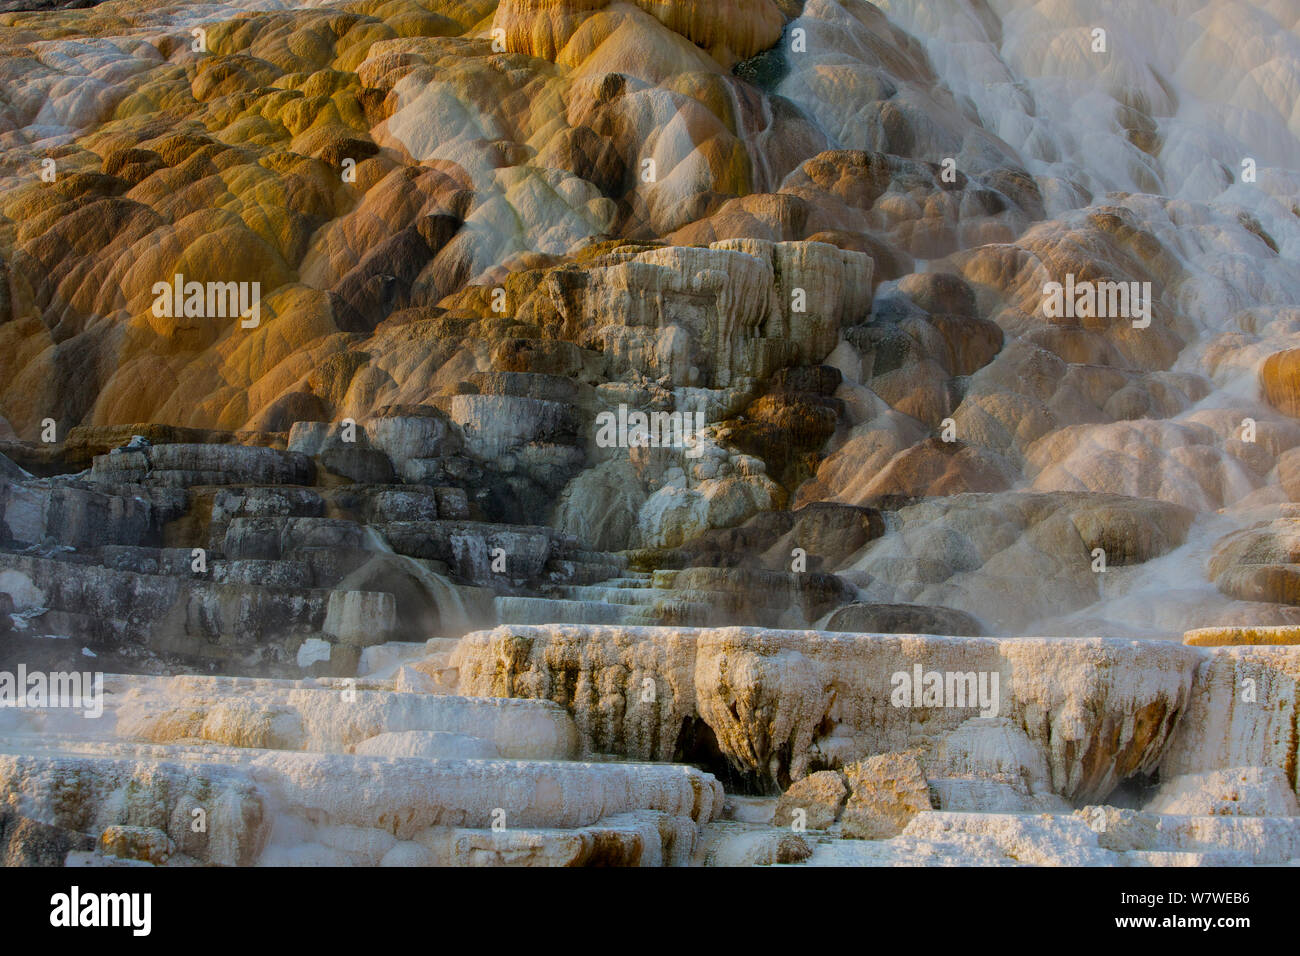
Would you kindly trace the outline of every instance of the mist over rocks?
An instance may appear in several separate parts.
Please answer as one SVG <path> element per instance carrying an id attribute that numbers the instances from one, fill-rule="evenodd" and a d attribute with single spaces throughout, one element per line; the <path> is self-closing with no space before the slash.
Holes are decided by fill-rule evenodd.
<path id="1" fill-rule="evenodd" d="M 104 671 L 109 689 L 101 722 L 50 706 L 0 708 L 0 854 L 5 862 L 156 865 L 1199 865 L 1300 860 L 1296 773 L 1300 386 L 1300 10 L 1233 0 L 1119 3 L 924 0 L 235 0 L 220 5 L 0 2 L 0 671 Z"/>

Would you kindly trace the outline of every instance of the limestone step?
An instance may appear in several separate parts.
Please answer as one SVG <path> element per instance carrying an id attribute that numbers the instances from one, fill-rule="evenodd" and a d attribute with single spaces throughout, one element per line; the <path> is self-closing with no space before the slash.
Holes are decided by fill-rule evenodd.
<path id="1" fill-rule="evenodd" d="M 395 623 L 395 601 L 383 592 L 312 588 L 279 588 L 114 570 L 93 564 L 3 553 L 0 557 L 0 569 L 6 573 L 10 590 L 19 592 L 23 604 L 79 616 L 62 622 L 73 625 L 77 639 L 92 646 L 136 645 L 177 655 L 234 661 L 253 654 L 268 662 L 291 664 L 304 639 L 313 638 L 359 646 L 383 642 Z M 32 633 L 52 633 L 49 623 L 37 618 L 31 622 Z"/>
<path id="2" fill-rule="evenodd" d="M 533 624 L 549 622 L 575 624 L 615 624 L 626 623 L 631 616 L 646 616 L 644 609 L 585 601 L 530 597 L 502 596 L 494 599 L 493 604 L 497 620 L 504 623 Z"/>
<path id="3" fill-rule="evenodd" d="M 671 590 L 646 586 L 619 586 L 606 583 L 594 585 L 564 586 L 555 589 L 557 594 L 569 600 L 651 606 L 660 601 L 680 599 L 680 593 Z"/>
<path id="4" fill-rule="evenodd" d="M 310 458 L 296 452 L 264 447 L 222 444 L 173 443 L 150 446 L 139 450 L 116 450 L 110 454 L 94 456 L 91 472 L 92 479 L 113 482 L 144 482 L 183 488 L 199 485 L 236 484 L 247 483 L 270 485 L 311 485 L 315 478 L 315 468 Z"/>
<path id="5" fill-rule="evenodd" d="M 334 753 L 349 753 L 358 745 L 379 735 L 410 732 L 458 734 L 481 739 L 492 745 L 494 754 L 511 759 L 569 759 L 577 753 L 577 734 L 570 715 L 553 702 L 489 697 L 479 698 L 359 689 L 354 681 L 340 680 L 331 687 L 320 682 L 192 676 L 162 678 L 115 675 L 105 677 L 101 706 L 0 708 L 0 733 L 30 738 L 43 734 L 68 739 L 131 741 L 164 744 L 176 743 Z M 84 716 L 97 708 L 100 716 Z"/>
<path id="6" fill-rule="evenodd" d="M 348 752 L 359 743 L 382 734 L 415 731 L 463 734 L 489 741 L 501 756 L 513 759 L 571 758 L 577 753 L 576 730 L 567 712 L 551 702 L 344 689 L 340 690 L 297 689 L 246 694 L 212 694 L 185 678 L 174 678 L 161 687 L 139 688 L 123 696 L 116 709 L 118 737 L 163 743 L 194 738 L 234 746 L 336 753 Z"/>
<path id="7" fill-rule="evenodd" d="M 580 600 L 508 596 L 496 598 L 494 602 L 498 622 L 505 624 L 535 624 L 558 623 L 593 625 L 601 624 L 635 626 L 673 625 L 686 626 L 701 625 L 707 622 L 711 609 L 707 604 L 682 600 L 675 596 L 661 595 L 654 601 L 630 600 L 625 602 L 597 598 Z"/>
<path id="8" fill-rule="evenodd" d="M 589 860 L 601 841 L 593 830 L 587 855 L 559 834 L 538 834 L 531 831 L 602 829 L 647 837 L 655 832 L 670 834 L 643 862 L 661 862 L 665 848 L 678 863 L 693 845 L 695 824 L 711 821 L 721 810 L 724 795 L 715 778 L 690 767 L 663 765 L 460 759 L 297 753 L 220 748 L 216 751 L 117 743 L 81 746 L 82 752 L 25 746 L 0 736 L 0 791 L 24 794 L 24 813 L 38 822 L 100 838 L 106 828 L 128 823 L 158 831 L 158 838 L 195 861 L 227 865 L 336 861 L 379 864 L 398 842 L 414 842 L 434 854 L 429 859 L 411 849 L 408 862 L 467 859 L 485 864 L 566 859 Z M 613 862 L 641 862 L 640 853 L 630 857 L 631 841 L 620 841 Z M 196 810 L 208 817 L 207 831 L 195 834 L 190 825 Z M 659 816 L 621 817 L 648 811 Z"/>

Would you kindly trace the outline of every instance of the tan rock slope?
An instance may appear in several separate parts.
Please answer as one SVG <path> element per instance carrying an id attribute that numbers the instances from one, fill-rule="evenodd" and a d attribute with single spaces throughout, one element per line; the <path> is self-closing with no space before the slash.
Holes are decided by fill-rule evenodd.
<path id="1" fill-rule="evenodd" d="M 0 709 L 0 860 L 6 863 L 196 865 L 924 864 L 1207 865 L 1298 861 L 1296 634 L 1300 618 L 1300 11 L 1283 2 L 1163 0 L 1105 7 L 1075 0 L 236 0 L 221 4 L 0 0 L 0 675 L 107 672 L 104 714 L 93 721 L 54 700 Z"/>

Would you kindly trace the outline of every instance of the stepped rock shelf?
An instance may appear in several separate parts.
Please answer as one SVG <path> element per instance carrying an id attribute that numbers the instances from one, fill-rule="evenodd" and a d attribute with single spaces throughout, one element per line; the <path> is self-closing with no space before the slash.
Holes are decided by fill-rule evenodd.
<path id="1" fill-rule="evenodd" d="M 1191 865 L 1300 863 L 1300 108 L 1300 5 L 1293 0 L 243 0 L 0 0 L 0 698 L 11 675 L 106 674 L 94 715 L 39 699 L 0 708 L 0 863 L 83 866 L 283 865 Z"/>
<path id="2" fill-rule="evenodd" d="M 467 635 L 452 649 L 389 645 L 380 669 L 357 680 L 109 675 L 99 720 L 59 707 L 0 709 L 0 782 L 4 862 L 82 865 L 555 865 L 920 864 L 1199 865 L 1300 863 L 1300 812 L 1295 793 L 1300 646 L 1166 646 L 1149 656 L 1141 642 L 1099 639 L 991 639 L 730 628 L 508 625 Z M 934 669 L 997 669 L 1003 676 L 1002 716 L 981 717 L 975 708 L 892 708 L 886 675 L 920 661 Z M 429 665 L 459 675 L 446 689 L 411 685 L 409 671 Z M 1256 700 L 1236 701 L 1247 681 L 1259 689 Z"/>
<path id="3" fill-rule="evenodd" d="M 675 547 L 596 551 L 556 528 L 499 522 L 460 469 L 484 460 L 453 442 L 457 432 L 436 405 L 388 409 L 359 428 L 365 443 L 343 442 L 339 425 L 301 422 L 284 435 L 195 434 L 159 426 L 80 429 L 51 454 L 11 445 L 42 478 L 0 457 L 0 670 L 107 671 L 99 717 L 56 706 L 0 707 L 0 859 L 9 864 L 124 865 L 1048 865 L 1195 866 L 1300 862 L 1297 743 L 1300 738 L 1300 629 L 1290 625 L 1206 627 L 1180 641 L 1119 637 L 994 637 L 999 618 L 931 604 L 866 602 L 855 567 L 896 574 L 898 542 L 924 542 L 937 519 L 984 540 L 961 512 L 979 513 L 991 496 L 961 495 L 884 510 L 822 501 L 697 535 Z M 1185 508 L 1111 495 L 1020 492 L 998 496 L 1004 550 L 1055 523 L 1083 558 L 1096 539 L 1118 556 L 1156 558 L 1188 533 Z M 1235 573 L 1285 566 L 1278 548 L 1293 520 L 1284 506 L 1215 550 L 1214 562 Z M 358 451 L 393 474 L 403 461 L 435 459 L 452 484 L 358 482 L 343 473 Z M 814 569 L 790 571 L 785 558 L 797 546 L 812 555 Z"/>

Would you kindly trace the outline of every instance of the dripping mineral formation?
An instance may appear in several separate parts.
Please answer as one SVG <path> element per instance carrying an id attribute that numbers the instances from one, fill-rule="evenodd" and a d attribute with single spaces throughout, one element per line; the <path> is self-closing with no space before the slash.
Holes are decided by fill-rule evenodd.
<path id="1" fill-rule="evenodd" d="M 91 707 L 56 694 L 0 708 L 0 862 L 50 865 L 1214 865 L 1300 862 L 1300 110 L 1300 8 L 1278 1 L 918 0 L 231 0 L 219 4 L 0 0 L 0 672 L 51 681 L 102 673 Z"/>

